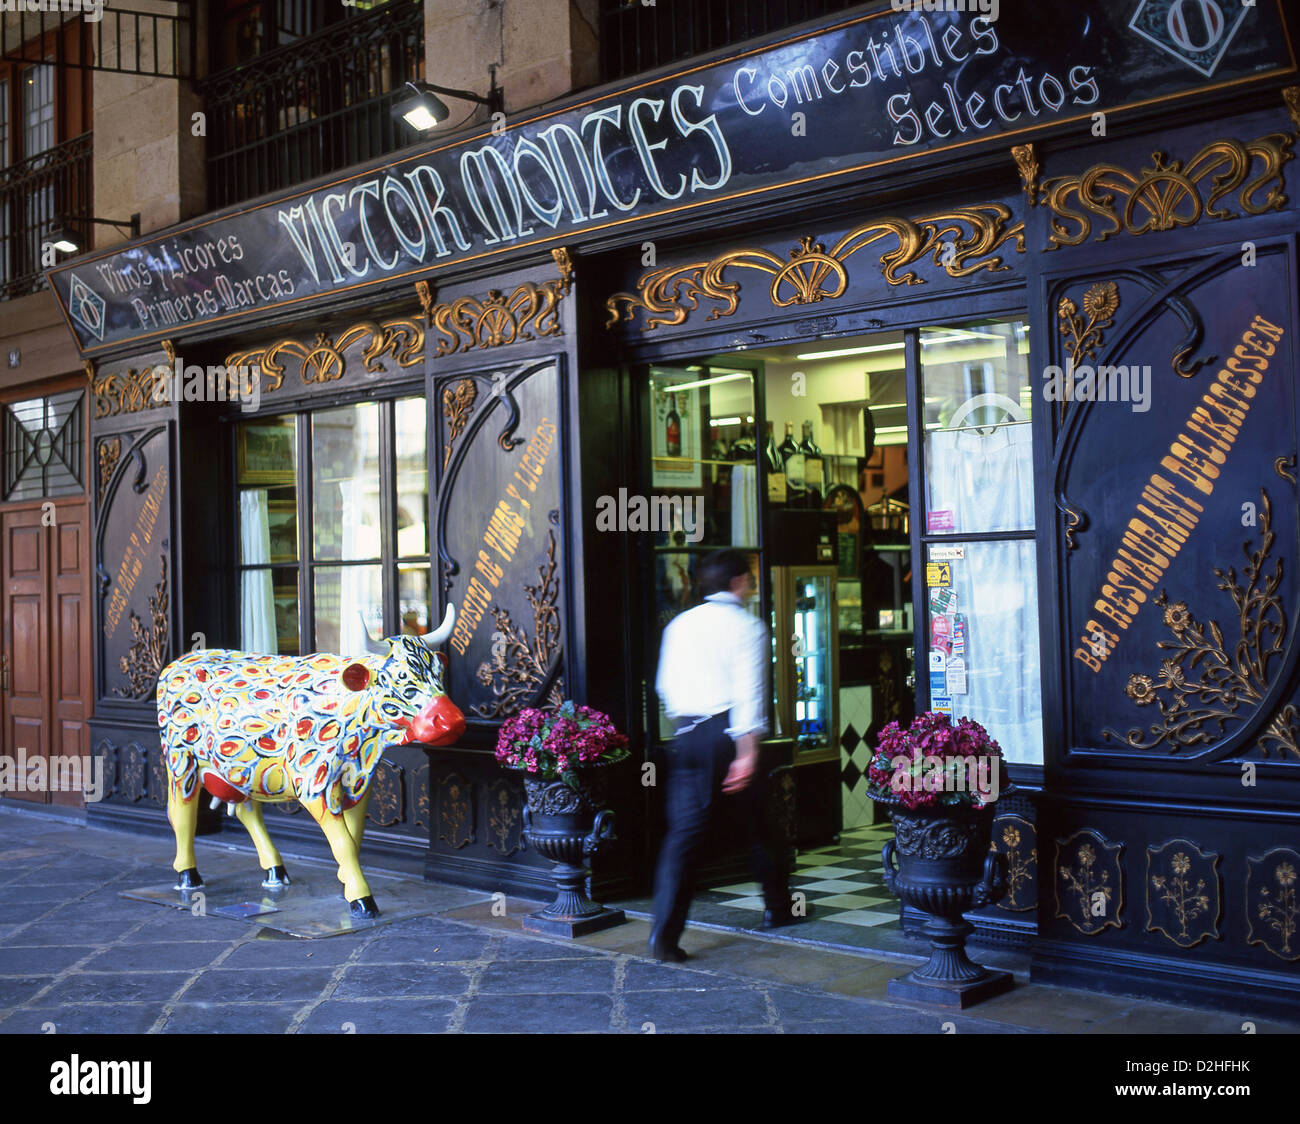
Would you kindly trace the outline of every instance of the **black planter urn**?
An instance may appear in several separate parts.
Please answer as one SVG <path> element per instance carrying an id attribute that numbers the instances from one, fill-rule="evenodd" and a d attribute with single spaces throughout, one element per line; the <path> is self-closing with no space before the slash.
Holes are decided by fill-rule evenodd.
<path id="1" fill-rule="evenodd" d="M 895 834 L 882 851 L 883 880 L 887 890 L 930 917 L 923 930 L 932 942 L 929 963 L 889 983 L 887 993 L 892 997 L 961 1009 L 1010 990 L 1014 983 L 1010 972 L 987 969 L 969 960 L 964 943 L 974 928 L 961 914 L 995 903 L 1006 893 L 1006 857 L 990 850 L 994 806 L 949 805 L 911 810 L 896 804 L 889 808 Z"/>
<path id="2" fill-rule="evenodd" d="M 561 781 L 547 781 L 524 778 L 527 802 L 524 812 L 524 830 L 527 841 L 544 857 L 556 863 L 551 875 L 558 891 L 555 900 L 542 910 L 527 916 L 521 925 L 525 930 L 557 936 L 578 937 L 623 923 L 626 919 L 624 911 L 606 908 L 586 896 L 587 869 L 584 861 L 604 843 L 614 839 L 614 812 L 600 807 L 605 801 L 606 783 L 600 767 L 579 773 L 582 788 L 575 790 Z"/>

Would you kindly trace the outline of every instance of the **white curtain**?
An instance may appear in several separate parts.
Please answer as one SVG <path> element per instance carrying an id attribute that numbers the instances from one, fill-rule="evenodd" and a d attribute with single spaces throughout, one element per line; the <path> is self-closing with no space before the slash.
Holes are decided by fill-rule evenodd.
<path id="1" fill-rule="evenodd" d="M 269 570 L 245 570 L 242 574 L 241 597 L 241 648 L 246 651 L 274 654 L 278 651 L 273 586 L 273 572 Z M 270 540 L 268 510 L 268 492 L 264 489 L 247 489 L 240 492 L 241 559 L 244 564 L 256 565 L 270 563 Z"/>
<path id="2" fill-rule="evenodd" d="M 1031 425 L 1025 423 L 1000 425 L 987 435 L 971 427 L 928 432 L 929 451 L 928 464 L 929 512 L 952 511 L 954 531 L 961 533 L 1030 529 L 1034 526 L 1033 510 Z"/>
<path id="3" fill-rule="evenodd" d="M 371 606 L 371 567 L 344 566 L 340 568 L 339 652 L 345 654 L 366 652 L 366 637 L 360 612 L 369 613 Z M 373 543 L 365 536 L 363 527 L 364 495 L 359 465 L 351 477 L 339 482 L 342 524 L 342 559 L 367 557 L 375 552 Z M 359 463 L 364 446 L 359 439 L 356 445 Z"/>

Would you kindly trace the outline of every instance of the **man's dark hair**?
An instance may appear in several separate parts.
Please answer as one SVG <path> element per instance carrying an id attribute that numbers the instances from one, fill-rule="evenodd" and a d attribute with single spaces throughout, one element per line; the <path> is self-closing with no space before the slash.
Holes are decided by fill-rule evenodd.
<path id="1" fill-rule="evenodd" d="M 738 550 L 724 549 L 709 554 L 703 561 L 700 568 L 700 580 L 703 596 L 730 591 L 731 582 L 737 577 L 748 574 L 750 570 L 748 555 Z"/>

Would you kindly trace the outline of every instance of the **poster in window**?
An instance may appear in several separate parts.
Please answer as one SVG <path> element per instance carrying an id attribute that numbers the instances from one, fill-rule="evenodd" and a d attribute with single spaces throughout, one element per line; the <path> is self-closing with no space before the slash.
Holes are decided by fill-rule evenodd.
<path id="1" fill-rule="evenodd" d="M 240 484 L 292 484 L 295 479 L 295 428 L 293 418 L 240 424 L 237 431 L 237 467 Z"/>
<path id="2" fill-rule="evenodd" d="M 297 562 L 298 557 L 297 512 L 296 500 L 272 500 L 268 502 L 268 521 L 270 545 L 270 562 L 275 563 Z"/>
<path id="3" fill-rule="evenodd" d="M 702 438 L 700 420 L 700 401 L 698 388 L 681 391 L 673 390 L 671 385 L 654 384 L 652 388 L 653 405 L 652 484 L 655 489 L 697 489 L 702 487 Z"/>

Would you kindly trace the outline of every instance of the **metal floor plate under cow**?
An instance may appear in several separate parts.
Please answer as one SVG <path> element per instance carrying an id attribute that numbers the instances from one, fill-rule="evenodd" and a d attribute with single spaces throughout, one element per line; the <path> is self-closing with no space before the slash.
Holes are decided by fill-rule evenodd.
<path id="1" fill-rule="evenodd" d="M 205 916 L 239 919 L 300 938 L 319 938 L 380 926 L 400 919 L 428 915 L 480 902 L 488 896 L 482 893 L 392 876 L 366 874 L 380 914 L 376 919 L 352 918 L 334 870 L 298 863 L 289 865 L 291 884 L 277 891 L 261 888 L 262 871 L 244 855 L 238 866 L 200 860 L 204 886 L 197 890 L 179 891 L 172 881 L 124 890 L 120 896 L 162 905 L 192 913 L 199 921 Z"/>

